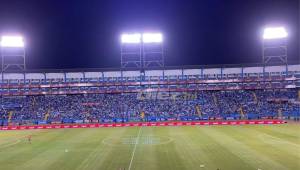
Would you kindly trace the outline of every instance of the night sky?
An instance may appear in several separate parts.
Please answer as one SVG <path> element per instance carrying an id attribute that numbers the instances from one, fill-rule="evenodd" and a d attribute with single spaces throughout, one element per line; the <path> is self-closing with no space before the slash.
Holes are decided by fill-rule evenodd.
<path id="1" fill-rule="evenodd" d="M 120 67 L 120 33 L 127 32 L 159 31 L 163 33 L 165 38 L 165 64 L 169 66 L 227 64 L 250 63 L 261 63 L 261 35 L 263 28 L 267 25 L 283 25 L 288 29 L 289 37 L 288 55 L 291 62 L 295 61 L 299 62 L 299 0 L 181 0 L 132 0 L 128 1 L 122 0 L 17 0 L 0 0 L 0 34 L 15 33 L 20 33 L 26 38 L 27 58 L 27 69 L 43 69 Z"/>

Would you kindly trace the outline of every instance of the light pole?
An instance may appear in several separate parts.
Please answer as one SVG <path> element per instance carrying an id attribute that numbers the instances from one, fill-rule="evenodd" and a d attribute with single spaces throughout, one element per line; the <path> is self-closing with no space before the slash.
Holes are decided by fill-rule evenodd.
<path id="1" fill-rule="evenodd" d="M 4 72 L 10 70 L 19 70 L 24 71 L 26 68 L 25 58 L 26 56 L 24 38 L 21 36 L 3 36 L 2 35 L 0 44 L 1 48 L 1 52 L 2 68 L 1 67 L 2 72 Z"/>

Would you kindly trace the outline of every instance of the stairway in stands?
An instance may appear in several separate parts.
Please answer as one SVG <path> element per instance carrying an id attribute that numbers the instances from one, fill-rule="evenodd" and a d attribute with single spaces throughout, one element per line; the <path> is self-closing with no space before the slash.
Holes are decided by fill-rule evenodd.
<path id="1" fill-rule="evenodd" d="M 278 109 L 278 115 L 277 115 L 279 119 L 282 119 L 282 109 L 280 109 L 282 108 Z"/>
<path id="2" fill-rule="evenodd" d="M 215 106 L 218 106 L 218 102 L 217 98 L 213 92 L 213 98 Z"/>
<path id="3" fill-rule="evenodd" d="M 255 104 L 256 103 L 257 105 L 258 101 L 257 96 L 255 92 L 252 92 Z"/>
<path id="4" fill-rule="evenodd" d="M 243 120 L 245 118 L 245 114 L 243 109 L 241 105 L 241 107 L 239 109 L 241 117 Z"/>
<path id="5" fill-rule="evenodd" d="M 195 108 L 197 115 L 201 117 L 202 115 L 201 107 L 198 105 L 196 105 Z"/>
<path id="6" fill-rule="evenodd" d="M 12 118 L 13 113 L 14 112 L 10 111 L 8 113 L 8 123 L 10 123 Z"/>

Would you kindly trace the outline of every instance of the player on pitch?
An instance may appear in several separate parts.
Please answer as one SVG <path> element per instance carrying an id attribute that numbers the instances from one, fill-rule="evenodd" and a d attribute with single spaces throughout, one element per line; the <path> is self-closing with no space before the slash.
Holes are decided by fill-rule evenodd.
<path id="1" fill-rule="evenodd" d="M 28 135 L 27 138 L 28 142 L 31 144 L 32 135 Z"/>

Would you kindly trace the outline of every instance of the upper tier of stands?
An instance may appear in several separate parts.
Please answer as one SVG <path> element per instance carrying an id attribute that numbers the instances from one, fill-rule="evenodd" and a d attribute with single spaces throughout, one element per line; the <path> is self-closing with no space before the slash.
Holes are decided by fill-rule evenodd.
<path id="1" fill-rule="evenodd" d="M 76 82 L 78 83 L 83 82 L 105 82 L 148 81 L 180 80 L 208 79 L 221 79 L 240 78 L 244 78 L 275 77 L 290 77 L 295 76 L 300 79 L 300 65 L 282 65 L 280 66 L 271 66 L 261 67 L 257 66 L 249 67 L 236 67 L 214 68 L 207 68 L 195 67 L 191 69 L 176 69 L 154 70 L 146 70 L 142 72 L 138 70 L 132 71 L 104 71 L 82 72 L 78 71 L 70 72 L 59 71 L 43 72 L 10 73 L 0 73 L 0 84 L 11 84 L 20 83 L 24 84 L 31 83 L 53 83 Z"/>
<path id="2" fill-rule="evenodd" d="M 207 90 L 230 90 L 253 89 L 274 89 L 295 88 L 300 87 L 300 65 L 281 65 L 277 66 L 264 66 L 230 67 L 208 68 L 198 67 L 179 69 L 150 70 L 112 71 L 90 71 L 86 72 L 82 71 L 57 71 L 53 70 L 49 72 L 36 72 L 14 73 L 0 73 L 0 95 L 8 96 L 13 95 L 31 95 L 62 94 L 111 93 L 138 92 L 142 90 L 153 91 L 184 91 Z"/>

